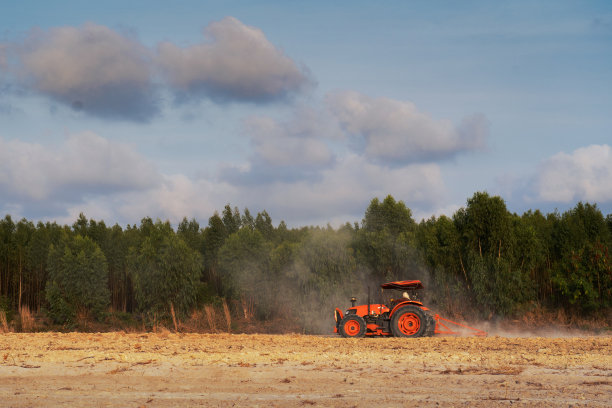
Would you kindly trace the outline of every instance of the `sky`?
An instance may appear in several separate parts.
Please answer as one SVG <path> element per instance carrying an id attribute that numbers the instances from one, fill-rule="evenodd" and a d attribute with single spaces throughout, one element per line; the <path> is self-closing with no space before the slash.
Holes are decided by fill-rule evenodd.
<path id="1" fill-rule="evenodd" d="M 604 214 L 612 213 L 612 1 L 306 1 L 114 1 L 25 1 L 4 3 L 0 17 L 0 215 L 70 224 L 81 214 L 111 224 L 138 224 L 144 216 L 178 223 L 184 216 L 204 224 L 227 204 L 256 213 L 266 209 L 275 224 L 283 220 L 291 227 L 361 222 L 370 200 L 390 195 L 408 205 L 417 221 L 444 214 L 451 216 L 478 190 L 503 197 L 511 213 L 532 210 L 565 212 L 580 201 L 596 203 Z"/>

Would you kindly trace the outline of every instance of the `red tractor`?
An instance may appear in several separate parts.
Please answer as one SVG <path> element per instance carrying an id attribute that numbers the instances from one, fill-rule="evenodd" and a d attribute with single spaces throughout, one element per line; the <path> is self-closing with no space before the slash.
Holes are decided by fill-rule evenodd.
<path id="1" fill-rule="evenodd" d="M 486 332 L 448 320 L 434 314 L 420 301 L 417 291 L 425 288 L 419 280 L 408 280 L 384 283 L 380 286 L 383 290 L 393 290 L 394 296 L 381 303 L 371 304 L 369 297 L 366 305 L 355 305 L 356 299 L 351 298 L 352 306 L 344 313 L 339 308 L 335 308 L 335 316 L 336 326 L 334 331 L 344 337 L 385 336 L 406 337 L 416 337 L 431 336 L 435 334 L 460 334 L 465 333 L 465 329 L 470 330 L 472 335 L 486 336 Z M 462 328 L 462 332 L 452 330 L 445 324 L 452 324 Z"/>

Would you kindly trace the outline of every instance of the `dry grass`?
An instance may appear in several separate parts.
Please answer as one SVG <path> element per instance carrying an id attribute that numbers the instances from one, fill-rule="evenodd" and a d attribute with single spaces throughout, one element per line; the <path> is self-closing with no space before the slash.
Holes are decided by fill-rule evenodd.
<path id="1" fill-rule="evenodd" d="M 0 329 L 2 332 L 3 333 L 8 333 L 9 331 L 9 329 L 5 311 L 4 310 L 0 310 Z"/>
<path id="2" fill-rule="evenodd" d="M 564 309 L 552 310 L 552 311 L 540 306 L 536 306 L 520 313 L 520 317 L 514 320 L 509 320 L 504 323 L 517 324 L 524 328 L 531 329 L 551 327 L 552 328 L 578 329 L 590 331 L 597 331 L 607 327 L 612 327 L 612 314 L 586 317 L 577 314 L 567 313 Z"/>
<path id="3" fill-rule="evenodd" d="M 226 321 L 228 334 L 229 333 L 231 332 L 231 315 L 229 309 L 229 308 L 225 299 L 223 299 L 223 307 Z"/>
<path id="4" fill-rule="evenodd" d="M 26 306 L 22 306 L 19 312 L 21 325 L 21 332 L 30 332 L 35 331 L 36 327 L 37 327 L 36 322 L 30 311 L 29 307 Z"/>
<path id="5" fill-rule="evenodd" d="M 250 321 L 253 317 L 255 308 L 254 301 L 252 297 L 247 298 L 243 296 L 241 299 L 241 304 L 244 316 L 245 321 Z"/>
<path id="6" fill-rule="evenodd" d="M 209 305 L 207 305 L 203 308 L 205 308 L 205 312 L 210 330 L 214 333 L 214 332 L 218 331 L 216 330 L 215 319 L 215 311 L 213 307 Z"/>
<path id="7" fill-rule="evenodd" d="M 91 320 L 88 313 L 86 309 L 82 308 L 77 311 L 76 318 L 76 324 L 80 331 L 87 331 L 90 326 L 90 320 Z"/>

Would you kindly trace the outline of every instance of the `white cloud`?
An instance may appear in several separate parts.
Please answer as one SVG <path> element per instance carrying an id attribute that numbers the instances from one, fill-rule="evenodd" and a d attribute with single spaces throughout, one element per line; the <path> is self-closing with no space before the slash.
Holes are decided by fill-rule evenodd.
<path id="1" fill-rule="evenodd" d="M 248 206 L 253 211 L 267 210 L 278 223 L 282 218 L 294 226 L 332 223 L 337 226 L 344 222 L 360 220 L 370 200 L 376 196 L 382 197 L 391 194 L 407 203 L 417 213 L 436 206 L 444 196 L 445 190 L 439 167 L 434 164 L 414 164 L 399 168 L 391 168 L 368 162 L 363 156 L 349 154 L 341 158 L 331 166 L 321 169 L 318 178 L 271 182 L 267 184 L 232 184 L 223 180 L 193 179 L 181 174 L 168 175 L 158 174 L 150 163 L 127 146 L 115 143 L 89 132 L 69 137 L 60 149 L 50 150 L 39 144 L 0 140 L 0 194 L 4 199 L 3 210 L 19 216 L 23 214 L 40 219 L 50 219 L 69 224 L 82 212 L 88 217 L 114 223 L 138 223 L 144 216 L 165 219 L 177 224 L 183 217 L 194 217 L 202 223 L 228 202 L 242 209 Z"/>
<path id="2" fill-rule="evenodd" d="M 223 183 L 214 183 L 208 180 L 193 180 L 181 174 L 159 176 L 159 183 L 149 189 L 120 192 L 93 197 L 88 197 L 81 203 L 75 203 L 69 207 L 64 217 L 55 218 L 61 223 L 72 223 L 82 211 L 89 218 L 111 220 L 126 224 L 138 224 L 143 217 L 159 218 L 163 220 L 169 220 L 176 225 L 185 217 L 194 217 L 203 223 L 217 210 L 224 206 L 226 198 L 235 198 L 235 189 Z"/>
<path id="3" fill-rule="evenodd" d="M 33 29 L 23 41 L 0 43 L 0 70 L 12 73 L 10 80 L 21 86 L 23 90 L 43 95 L 71 108 L 97 117 L 147 121 L 160 113 L 163 87 L 176 95 L 178 101 L 205 98 L 220 102 L 234 101 L 263 102 L 281 99 L 298 92 L 312 83 L 308 69 L 299 66 L 269 41 L 260 29 L 246 25 L 231 16 L 212 23 L 204 30 L 205 42 L 183 48 L 171 42 L 161 42 L 154 52 L 129 34 L 123 34 L 105 26 L 89 23 L 76 27 L 58 27 L 47 30 Z"/>
<path id="4" fill-rule="evenodd" d="M 267 209 L 276 224 L 282 219 L 289 222 L 289 226 L 324 225 L 329 222 L 336 227 L 345 222 L 360 221 L 371 199 L 377 196 L 382 198 L 389 194 L 407 203 L 417 217 L 421 213 L 432 215 L 432 208 L 436 208 L 445 195 L 445 188 L 439 167 L 434 164 L 417 164 L 392 169 L 367 162 L 363 157 L 351 154 L 338 161 L 337 166 L 322 171 L 320 180 L 278 181 L 263 185 L 253 184 L 235 185 L 222 181 L 206 179 L 193 180 L 183 175 L 161 175 L 159 184 L 149 189 L 120 192 L 89 198 L 83 202 L 72 205 L 64 218 L 54 218 L 61 222 L 70 223 L 82 212 L 93 218 L 118 221 L 124 223 L 137 223 L 144 217 L 167 219 L 176 224 L 184 217 L 194 217 L 204 224 L 211 215 L 228 203 L 241 209 L 248 207 L 253 212 Z"/>
<path id="5" fill-rule="evenodd" d="M 562 152 L 553 156 L 542 163 L 539 170 L 532 183 L 534 191 L 534 200 L 542 201 L 568 203 L 580 200 L 604 203 L 612 202 L 612 148 L 608 145 L 592 145 L 574 150 L 570 155 Z"/>
<path id="6" fill-rule="evenodd" d="M 0 137 L 0 192 L 6 204 L 13 202 L 31 203 L 49 201 L 67 202 L 81 200 L 88 195 L 100 195 L 120 191 L 148 189 L 156 185 L 159 176 L 151 163 L 127 146 L 105 139 L 89 131 L 79 134 L 69 136 L 63 146 L 57 150 L 51 150 L 41 144 L 27 143 L 16 140 L 4 140 Z"/>
<path id="7" fill-rule="evenodd" d="M 20 62 L 17 75 L 25 85 L 64 104 L 91 114 L 103 117 L 112 117 L 139 120 L 147 120 L 158 112 L 155 90 L 151 78 L 150 52 L 136 40 L 120 34 L 104 26 L 88 23 L 80 27 L 65 27 L 53 28 L 47 31 L 33 29 L 23 44 L 15 45 Z"/>
<path id="8" fill-rule="evenodd" d="M 264 117 L 255 117 L 248 120 L 246 125 L 249 130 L 256 155 L 261 158 L 264 162 L 272 165 L 281 166 L 328 165 L 332 159 L 332 155 L 326 144 L 318 138 L 312 136 L 310 132 L 301 136 L 290 129 L 286 124 L 282 124 L 270 118 Z"/>
<path id="9" fill-rule="evenodd" d="M 428 115 L 419 111 L 413 103 L 385 98 L 374 98 L 352 91 L 330 93 L 327 100 L 329 108 L 349 134 L 362 139 L 362 151 L 370 158 L 385 162 L 403 163 L 434 160 L 451 157 L 459 152 L 484 148 L 488 132 L 488 125 L 483 115 L 477 115 L 467 118 L 457 127 L 447 120 L 435 120 Z"/>
<path id="10" fill-rule="evenodd" d="M 299 90 L 309 82 L 307 73 L 268 40 L 260 29 L 246 25 L 232 17 L 227 17 L 222 20 L 211 23 L 204 31 L 206 42 L 183 48 L 169 42 L 163 42 L 158 45 L 158 62 L 170 85 L 183 97 L 205 97 L 221 101 L 236 100 L 265 101 L 284 97 Z"/>
<path id="11" fill-rule="evenodd" d="M 318 180 L 307 179 L 290 182 L 279 181 L 264 185 L 247 185 L 240 188 L 241 201 L 246 198 L 258 208 L 265 209 L 275 217 L 291 221 L 295 225 L 324 224 L 329 221 L 350 221 L 361 217 L 370 200 L 375 196 L 384 197 L 389 194 L 404 201 L 409 205 L 425 209 L 433 206 L 444 197 L 445 189 L 439 166 L 432 164 L 414 164 L 399 168 L 391 168 L 370 163 L 361 156 L 350 154 L 338 159 L 334 167 L 323 169 Z"/>
<path id="12" fill-rule="evenodd" d="M 221 179 L 238 184 L 268 184 L 280 181 L 296 181 L 306 179 L 310 180 L 319 179 L 321 171 L 332 166 L 337 158 L 328 144 L 335 142 L 345 137 L 336 120 L 326 112 L 302 106 L 295 107 L 290 118 L 284 121 L 262 116 L 253 116 L 244 121 L 244 131 L 248 138 L 253 149 L 247 163 L 237 166 L 225 166 L 221 171 Z"/>

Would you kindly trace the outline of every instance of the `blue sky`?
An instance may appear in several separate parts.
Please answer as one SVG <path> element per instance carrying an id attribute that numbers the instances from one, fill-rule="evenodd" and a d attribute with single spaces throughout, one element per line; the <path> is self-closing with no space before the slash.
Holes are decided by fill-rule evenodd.
<path id="1" fill-rule="evenodd" d="M 189 1 L 108 1 L 102 3 L 22 1 L 3 5 L 0 23 L 0 214 L 70 223 L 81 213 L 111 223 L 132 224 L 147 216 L 178 222 L 185 216 L 204 222 L 227 203 L 252 212 L 267 210 L 275 223 L 284 220 L 291 226 L 320 225 L 360 221 L 371 198 L 390 195 L 407 203 L 417 219 L 443 214 L 452 215 L 477 190 L 501 195 L 512 212 L 568 210 L 579 201 L 596 202 L 605 214 L 612 213 L 612 3 L 605 1 L 517 1 L 500 4 L 485 1 L 445 2 L 389 1 L 313 2 Z"/>

